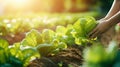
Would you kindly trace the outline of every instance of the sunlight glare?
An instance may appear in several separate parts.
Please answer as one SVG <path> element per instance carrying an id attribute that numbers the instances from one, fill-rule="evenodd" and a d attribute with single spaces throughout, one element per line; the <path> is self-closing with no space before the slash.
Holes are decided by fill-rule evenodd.
<path id="1" fill-rule="evenodd" d="M 19 7 L 23 5 L 24 7 L 26 3 L 27 5 L 28 0 L 12 0 L 15 5 L 17 6 L 18 4 Z"/>
<path id="2" fill-rule="evenodd" d="M 11 5 L 17 8 L 20 8 L 25 6 L 30 3 L 28 2 L 31 0 L 5 0 L 6 3 Z"/>

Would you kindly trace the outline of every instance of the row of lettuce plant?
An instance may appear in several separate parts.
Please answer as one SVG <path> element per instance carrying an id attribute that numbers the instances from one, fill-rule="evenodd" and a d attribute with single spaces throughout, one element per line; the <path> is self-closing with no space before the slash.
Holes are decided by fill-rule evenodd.
<path id="1" fill-rule="evenodd" d="M 60 25 L 64 26 L 68 24 L 73 24 L 76 20 L 82 16 L 86 15 L 85 16 L 89 15 L 96 16 L 96 13 L 92 12 L 89 13 L 85 13 L 81 14 L 82 13 L 78 14 L 64 14 L 58 15 L 60 14 L 56 14 L 48 15 L 50 14 L 46 15 L 48 14 L 42 15 L 42 14 L 26 16 L 14 16 L 16 17 L 9 16 L 5 16 L 1 17 L 0 22 L 1 22 L 0 25 L 0 35 L 4 35 L 17 34 L 27 32 L 31 30 L 32 29 L 41 29 L 39 30 L 43 29 L 47 29 L 45 28 L 49 29 L 53 29 L 57 26 Z"/>
<path id="2" fill-rule="evenodd" d="M 93 41 L 91 40 L 90 40 L 87 34 L 94 28 L 97 24 L 96 20 L 92 17 L 89 17 L 85 16 L 87 17 L 83 17 L 79 19 L 78 20 L 78 21 L 73 24 L 70 24 L 65 27 L 63 26 L 57 26 L 56 30 L 54 31 L 49 29 L 45 29 L 41 32 L 38 31 L 34 29 L 27 33 L 25 37 L 21 42 L 13 44 L 11 47 L 9 47 L 7 42 L 6 41 L 1 39 L 0 44 L 0 49 L 1 47 L 0 52 L 1 50 L 0 54 L 2 58 L 0 60 L 1 64 L 0 62 L 1 67 L 4 67 L 4 65 L 11 65 L 8 67 L 12 66 L 10 67 L 16 67 L 16 65 L 21 67 L 25 66 L 24 67 L 28 65 L 30 61 L 31 60 L 35 58 L 35 57 L 39 57 L 42 56 L 40 57 L 51 55 L 53 55 L 57 53 L 61 50 L 63 50 L 67 48 L 67 46 L 70 46 L 75 44 L 79 45 L 83 45 L 88 44 L 86 43 Z"/>
<path id="3" fill-rule="evenodd" d="M 67 48 L 68 44 L 69 46 L 72 45 L 76 45 L 74 44 L 80 45 L 84 45 L 88 43 L 89 42 L 93 42 L 91 41 L 93 40 L 89 39 L 88 34 L 97 24 L 96 20 L 92 17 L 83 17 L 81 18 L 76 22 L 72 25 L 67 25 L 67 27 L 61 26 L 57 26 L 56 30 L 54 31 L 49 29 L 45 29 L 41 32 L 36 31 L 38 30 L 34 30 L 34 29 L 27 33 L 25 38 L 22 40 L 21 44 L 24 48 L 24 46 L 36 47 L 38 51 L 39 51 L 41 56 L 45 56 L 49 54 L 53 54 L 59 51 L 59 50 Z"/>

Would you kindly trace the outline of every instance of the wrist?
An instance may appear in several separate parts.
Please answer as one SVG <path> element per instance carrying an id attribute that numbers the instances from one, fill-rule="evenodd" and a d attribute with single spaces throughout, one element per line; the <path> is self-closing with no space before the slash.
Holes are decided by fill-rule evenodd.
<path id="1" fill-rule="evenodd" d="M 107 18 L 105 17 L 101 19 L 99 20 L 107 20 Z"/>
<path id="2" fill-rule="evenodd" d="M 110 18 L 108 17 L 104 17 L 103 20 L 108 20 Z"/>
<path id="3" fill-rule="evenodd" d="M 110 19 L 106 20 L 106 21 L 109 25 L 110 26 L 112 27 L 113 26 L 117 24 L 117 23 L 112 20 L 108 20 Z"/>
<path id="4" fill-rule="evenodd" d="M 107 20 L 107 23 L 108 21 L 111 26 L 115 25 L 120 22 L 120 18 L 119 20 L 120 16 L 120 11 L 115 15 L 111 17 L 111 18 Z"/>
<path id="5" fill-rule="evenodd" d="M 116 1 L 120 1 L 120 0 L 114 0 Z"/>

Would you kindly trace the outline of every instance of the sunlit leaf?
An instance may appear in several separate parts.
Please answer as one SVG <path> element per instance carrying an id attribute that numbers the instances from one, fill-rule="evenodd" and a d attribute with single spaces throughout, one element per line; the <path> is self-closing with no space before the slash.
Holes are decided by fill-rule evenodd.
<path id="1" fill-rule="evenodd" d="M 6 40 L 2 39 L 0 39 L 0 47 L 6 49 L 4 48 L 8 48 L 9 44 Z"/>
<path id="2" fill-rule="evenodd" d="M 42 33 L 42 38 L 45 44 L 46 43 L 50 43 L 53 39 L 55 33 L 54 32 L 54 31 L 48 29 L 44 29 Z"/>

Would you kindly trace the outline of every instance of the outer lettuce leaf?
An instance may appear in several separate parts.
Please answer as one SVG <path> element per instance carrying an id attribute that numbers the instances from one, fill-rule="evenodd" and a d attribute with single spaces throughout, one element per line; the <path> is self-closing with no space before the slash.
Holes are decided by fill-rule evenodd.
<path id="1" fill-rule="evenodd" d="M 5 49 L 6 48 L 10 45 L 9 44 L 6 40 L 0 39 L 0 47 Z"/>
<path id="2" fill-rule="evenodd" d="M 44 29 L 42 32 L 42 37 L 43 43 L 50 43 L 52 41 L 55 34 L 54 31 L 48 29 Z M 40 43 L 39 42 L 39 44 L 40 44 Z"/>
<path id="3" fill-rule="evenodd" d="M 8 60 L 6 60 L 8 56 L 8 52 L 9 54 L 8 49 L 8 45 L 9 45 L 7 41 L 2 39 L 0 39 L 0 58 L 1 56 L 0 60 L 0 64 L 3 63 L 4 63 Z"/>
<path id="4" fill-rule="evenodd" d="M 93 17 L 86 17 L 87 24 L 86 22 L 85 26 L 85 30 L 87 34 L 95 28 L 98 23 Z"/>
<path id="5" fill-rule="evenodd" d="M 27 46 L 33 46 L 34 47 L 43 42 L 42 37 L 42 36 L 39 32 L 35 30 L 32 30 L 28 33 L 27 34 L 25 38 L 21 43 L 22 45 Z"/>
<path id="6" fill-rule="evenodd" d="M 85 23 L 80 22 L 83 21 L 80 19 L 82 18 L 78 19 L 78 21 L 74 23 L 74 25 L 73 26 L 76 32 L 75 37 L 84 37 L 85 35 L 85 30 L 84 29 Z M 82 25 L 83 25 L 83 26 L 82 27 Z"/>
<path id="7" fill-rule="evenodd" d="M 67 25 L 67 30 L 65 34 L 66 35 L 66 39 L 65 40 L 68 45 L 72 45 L 75 44 L 75 39 L 72 34 L 74 31 L 74 29 L 72 25 Z"/>
<path id="8" fill-rule="evenodd" d="M 51 53 L 52 53 L 53 49 L 54 51 L 55 49 L 57 47 L 52 44 L 39 44 L 37 47 L 38 50 L 41 55 L 42 56 L 46 56 Z"/>

